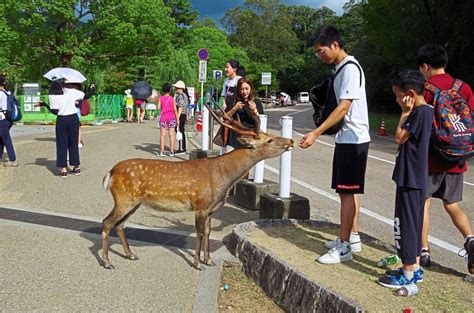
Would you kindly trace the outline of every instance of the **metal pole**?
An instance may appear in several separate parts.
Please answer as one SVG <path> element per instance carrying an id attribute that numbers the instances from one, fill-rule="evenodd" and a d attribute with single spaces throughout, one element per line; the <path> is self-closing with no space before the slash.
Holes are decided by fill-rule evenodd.
<path id="1" fill-rule="evenodd" d="M 290 189 L 291 167 L 291 150 L 283 153 L 280 158 L 280 169 L 279 182 L 280 188 L 279 193 L 279 197 L 284 198 L 290 198 Z M 282 126 L 281 133 L 281 137 L 286 138 L 292 138 L 292 117 L 288 116 L 284 116 L 279 120 Z"/>
<path id="2" fill-rule="evenodd" d="M 254 183 L 263 183 L 264 175 L 264 160 L 262 160 L 255 165 L 254 170 L 254 180 L 253 178 Z M 259 116 L 260 120 L 260 129 L 262 132 L 266 132 L 267 128 L 267 116 L 265 115 L 261 115 Z"/>
<path id="3" fill-rule="evenodd" d="M 207 151 L 209 146 L 209 134 L 208 136 L 209 130 L 209 112 L 204 104 L 204 97 L 203 93 L 204 91 L 203 86 L 203 82 L 201 82 L 201 98 L 202 118 L 202 124 L 203 122 L 202 129 L 202 137 L 201 146 L 203 151 Z"/>

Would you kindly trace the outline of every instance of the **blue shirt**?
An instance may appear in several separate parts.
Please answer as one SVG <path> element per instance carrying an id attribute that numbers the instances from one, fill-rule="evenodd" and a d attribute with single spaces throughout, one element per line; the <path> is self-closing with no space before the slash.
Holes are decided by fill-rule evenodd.
<path id="1" fill-rule="evenodd" d="M 398 187 L 402 187 L 418 189 L 425 189 L 428 173 L 428 154 L 430 137 L 431 133 L 433 114 L 433 107 L 428 105 L 415 106 L 405 122 L 401 127 L 411 134 L 407 141 L 399 146 L 397 153 L 395 165 L 392 178 Z"/>

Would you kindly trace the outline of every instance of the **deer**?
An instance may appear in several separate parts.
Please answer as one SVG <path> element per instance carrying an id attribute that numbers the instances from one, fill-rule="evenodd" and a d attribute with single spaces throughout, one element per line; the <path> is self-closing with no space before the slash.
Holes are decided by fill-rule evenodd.
<path id="1" fill-rule="evenodd" d="M 209 105 L 205 104 L 214 119 L 227 128 L 241 135 L 238 139 L 242 146 L 226 154 L 220 156 L 181 161 L 170 161 L 135 158 L 121 161 L 116 164 L 103 179 L 103 188 L 111 192 L 114 202 L 113 210 L 103 219 L 102 240 L 102 254 L 101 261 L 104 268 L 109 269 L 114 269 L 108 257 L 110 231 L 114 227 L 124 250 L 126 257 L 131 260 L 138 260 L 137 256 L 131 250 L 125 236 L 124 227 L 125 222 L 143 204 L 157 210 L 175 212 L 194 211 L 196 235 L 194 261 L 193 266 L 198 270 L 202 270 L 201 259 L 201 248 L 204 244 L 204 256 L 203 263 L 207 266 L 213 266 L 209 250 L 209 238 L 211 230 L 211 220 L 213 212 L 225 204 L 228 191 L 247 174 L 250 169 L 257 163 L 262 160 L 275 157 L 293 148 L 294 140 L 262 132 L 257 126 L 253 129 L 247 128 L 229 116 L 221 109 L 221 113 L 211 110 Z"/>

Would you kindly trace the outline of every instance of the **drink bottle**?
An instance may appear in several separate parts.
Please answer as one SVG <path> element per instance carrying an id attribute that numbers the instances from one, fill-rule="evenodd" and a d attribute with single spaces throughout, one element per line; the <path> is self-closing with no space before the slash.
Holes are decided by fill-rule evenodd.
<path id="1" fill-rule="evenodd" d="M 391 265 L 398 263 L 399 259 L 397 255 L 391 255 L 384 257 L 379 260 L 377 264 L 379 267 L 383 267 Z"/>
<path id="2" fill-rule="evenodd" d="M 418 290 L 418 288 L 416 284 L 414 283 L 413 283 L 403 286 L 397 290 L 397 295 L 405 297 L 410 296 L 417 294 Z"/>

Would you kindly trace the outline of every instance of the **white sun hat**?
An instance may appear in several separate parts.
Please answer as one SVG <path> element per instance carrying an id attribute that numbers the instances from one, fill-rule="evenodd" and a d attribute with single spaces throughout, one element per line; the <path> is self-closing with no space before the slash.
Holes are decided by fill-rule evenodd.
<path id="1" fill-rule="evenodd" d="M 185 87 L 185 83 L 182 81 L 180 80 L 178 81 L 174 84 L 172 85 L 177 88 L 183 89 L 187 88 Z"/>

